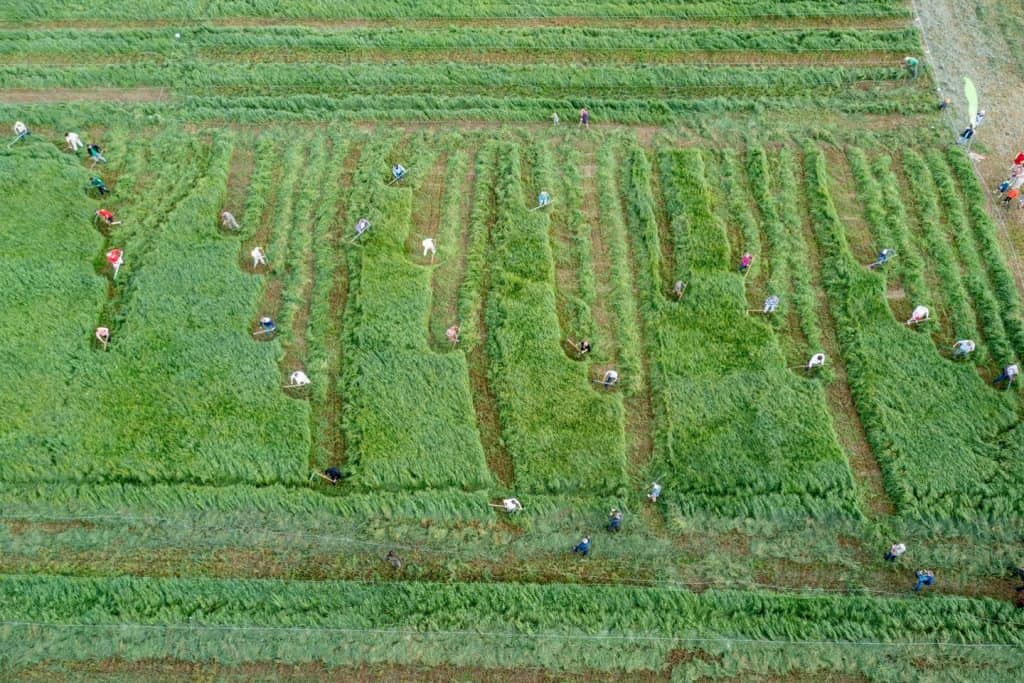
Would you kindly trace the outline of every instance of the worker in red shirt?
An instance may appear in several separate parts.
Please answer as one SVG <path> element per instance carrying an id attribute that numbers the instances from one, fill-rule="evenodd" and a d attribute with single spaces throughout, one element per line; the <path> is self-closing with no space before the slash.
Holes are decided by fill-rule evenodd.
<path id="1" fill-rule="evenodd" d="M 123 263 L 123 250 L 116 248 L 107 252 L 106 259 L 114 271 L 114 277 L 116 278 L 120 267 Z"/>
<path id="2" fill-rule="evenodd" d="M 116 225 L 120 224 L 120 221 L 115 221 L 113 213 L 106 209 L 101 209 L 96 210 L 96 215 L 98 219 L 99 219 L 108 225 Z"/>

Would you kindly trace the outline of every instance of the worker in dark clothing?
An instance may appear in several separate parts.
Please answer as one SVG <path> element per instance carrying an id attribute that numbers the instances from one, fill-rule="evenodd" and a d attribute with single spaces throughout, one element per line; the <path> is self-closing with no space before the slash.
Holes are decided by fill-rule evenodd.
<path id="1" fill-rule="evenodd" d="M 589 536 L 584 536 L 578 544 L 573 547 L 572 552 L 575 554 L 579 554 L 586 558 L 589 554 L 590 546 L 591 542 Z"/>
<path id="2" fill-rule="evenodd" d="M 615 507 L 609 512 L 608 527 L 608 531 L 612 533 L 616 533 L 620 531 L 623 517 L 623 513 Z"/>

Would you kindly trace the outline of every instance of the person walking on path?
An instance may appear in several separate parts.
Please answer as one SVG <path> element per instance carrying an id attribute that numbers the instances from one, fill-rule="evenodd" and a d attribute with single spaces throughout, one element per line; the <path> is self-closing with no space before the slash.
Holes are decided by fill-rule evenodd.
<path id="1" fill-rule="evenodd" d="M 894 543 L 886 553 L 884 559 L 891 562 L 896 560 L 906 552 L 906 546 L 902 543 Z"/>
<path id="2" fill-rule="evenodd" d="M 572 549 L 573 554 L 579 554 L 585 558 L 589 557 L 591 542 L 589 536 L 585 535 L 578 544 L 576 544 Z"/>

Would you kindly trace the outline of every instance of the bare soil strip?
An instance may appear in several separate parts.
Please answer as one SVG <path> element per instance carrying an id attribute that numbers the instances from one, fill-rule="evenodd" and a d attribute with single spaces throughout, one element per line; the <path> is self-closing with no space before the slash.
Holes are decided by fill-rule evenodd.
<path id="1" fill-rule="evenodd" d="M 90 88 L 0 89 L 0 104 L 43 104 L 67 102 L 92 101 L 120 102 L 129 103 L 167 101 L 171 98 L 171 88 L 139 87 L 129 88 Z"/>

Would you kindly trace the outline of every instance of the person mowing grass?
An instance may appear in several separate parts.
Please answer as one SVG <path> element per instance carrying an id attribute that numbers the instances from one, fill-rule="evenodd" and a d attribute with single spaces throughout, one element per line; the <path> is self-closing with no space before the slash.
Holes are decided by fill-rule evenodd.
<path id="1" fill-rule="evenodd" d="M 953 359 L 959 359 L 964 358 L 975 350 L 976 346 L 974 341 L 969 339 L 961 339 L 956 342 L 953 347 Z"/>
<path id="2" fill-rule="evenodd" d="M 620 531 L 623 518 L 623 513 L 616 508 L 612 508 L 609 515 L 607 528 L 610 533 L 616 533 Z"/>
<path id="3" fill-rule="evenodd" d="M 579 554 L 585 558 L 589 557 L 591 542 L 589 536 L 585 535 L 578 544 L 576 544 L 572 549 L 573 554 Z"/>
<path id="4" fill-rule="evenodd" d="M 933 586 L 935 579 L 935 575 L 932 570 L 920 569 L 915 572 L 917 582 L 913 590 L 916 592 L 920 591 L 922 587 Z"/>
<path id="5" fill-rule="evenodd" d="M 232 213 L 226 210 L 225 210 L 220 213 L 221 225 L 226 229 L 236 231 L 240 229 L 240 227 L 236 219 Z"/>
<path id="6" fill-rule="evenodd" d="M 78 151 L 84 147 L 84 144 L 76 133 L 68 131 L 65 135 L 65 141 L 69 150 L 73 153 L 77 154 Z"/>
<path id="7" fill-rule="evenodd" d="M 884 248 L 879 252 L 878 256 L 874 262 L 868 265 L 868 268 L 872 270 L 879 268 L 885 265 L 895 252 L 890 248 Z"/>
<path id="8" fill-rule="evenodd" d="M 1012 364 L 1003 368 L 999 376 L 994 379 L 992 383 L 994 386 L 1005 381 L 1007 390 L 1012 384 L 1019 373 L 1019 369 L 1017 364 Z"/>
<path id="9" fill-rule="evenodd" d="M 103 180 L 97 176 L 92 176 L 90 179 L 90 184 L 91 188 L 97 191 L 101 197 L 107 194 L 109 194 L 109 190 L 106 186 Z"/>
<path id="10" fill-rule="evenodd" d="M 896 560 L 906 552 L 906 546 L 902 543 L 894 543 L 885 554 L 884 559 L 891 562 Z"/>

